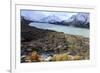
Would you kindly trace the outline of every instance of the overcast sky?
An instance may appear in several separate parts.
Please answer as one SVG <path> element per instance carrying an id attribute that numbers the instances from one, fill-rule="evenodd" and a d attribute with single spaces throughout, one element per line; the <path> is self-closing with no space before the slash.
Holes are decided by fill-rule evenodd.
<path id="1" fill-rule="evenodd" d="M 21 16 L 24 16 L 31 20 L 39 20 L 45 17 L 52 15 L 54 15 L 58 17 L 63 20 L 67 19 L 73 15 L 76 15 L 78 13 L 68 12 L 56 12 L 44 11 L 40 11 L 26 10 L 21 10 Z"/>

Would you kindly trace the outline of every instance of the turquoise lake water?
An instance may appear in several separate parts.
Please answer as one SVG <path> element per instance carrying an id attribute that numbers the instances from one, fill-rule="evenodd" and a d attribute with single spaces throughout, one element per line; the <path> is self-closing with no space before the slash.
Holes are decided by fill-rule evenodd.
<path id="1" fill-rule="evenodd" d="M 38 23 L 34 22 L 29 24 L 31 26 L 32 26 L 43 29 L 54 30 L 58 32 L 64 32 L 65 34 L 78 35 L 86 37 L 89 37 L 90 30 L 85 28 L 80 28 L 69 26 L 58 25 L 46 23 Z"/>

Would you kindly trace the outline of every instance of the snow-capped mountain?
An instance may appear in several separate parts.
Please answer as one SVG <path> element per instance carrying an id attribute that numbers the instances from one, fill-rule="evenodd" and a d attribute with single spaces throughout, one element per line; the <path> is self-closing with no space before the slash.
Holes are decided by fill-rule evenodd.
<path id="1" fill-rule="evenodd" d="M 74 26 L 76 27 L 89 28 L 89 14 L 87 13 L 79 13 L 75 15 L 73 15 L 70 17 L 68 18 L 70 19 L 64 20 L 62 21 L 63 25 Z"/>
<path id="2" fill-rule="evenodd" d="M 89 13 L 81 13 L 71 14 L 71 16 L 66 16 L 68 15 L 64 16 L 63 15 L 64 19 L 62 19 L 62 16 L 57 14 L 54 14 L 50 13 L 47 15 L 43 13 L 36 12 L 32 12 L 32 13 L 23 14 L 23 15 L 26 20 L 30 20 L 34 22 L 37 22 L 42 23 L 40 22 L 45 23 L 49 23 L 59 25 L 71 26 L 85 28 L 89 28 L 89 22 L 90 18 L 89 17 Z"/>
<path id="3" fill-rule="evenodd" d="M 50 15 L 46 17 L 45 17 L 39 20 L 42 22 L 46 22 L 50 23 L 61 22 L 61 20 L 58 16 L 54 15 Z"/>

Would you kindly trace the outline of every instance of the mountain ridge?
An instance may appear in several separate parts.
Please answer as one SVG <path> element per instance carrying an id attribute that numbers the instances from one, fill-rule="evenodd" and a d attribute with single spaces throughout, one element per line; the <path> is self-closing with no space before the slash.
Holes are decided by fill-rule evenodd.
<path id="1" fill-rule="evenodd" d="M 89 19 L 90 19 L 88 14 L 86 13 L 79 13 L 75 15 L 73 15 L 67 19 L 62 19 L 58 16 L 53 14 L 52 15 L 44 16 L 45 17 L 41 16 L 44 17 L 38 20 L 31 20 L 31 21 L 39 23 L 48 23 L 57 25 L 61 25 L 70 26 L 84 28 L 88 28 L 89 29 L 90 28 L 90 24 Z M 27 18 L 26 17 L 26 19 L 27 19 Z"/>

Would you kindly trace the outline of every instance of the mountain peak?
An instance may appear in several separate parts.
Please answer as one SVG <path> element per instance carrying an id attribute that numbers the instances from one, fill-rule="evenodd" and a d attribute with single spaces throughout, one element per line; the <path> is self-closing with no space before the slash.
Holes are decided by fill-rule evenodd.
<path id="1" fill-rule="evenodd" d="M 61 19 L 57 16 L 53 14 L 54 15 L 50 15 L 41 19 L 40 21 L 45 22 L 53 23 L 61 21 Z"/>

